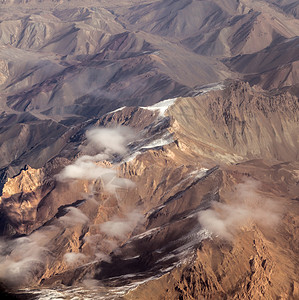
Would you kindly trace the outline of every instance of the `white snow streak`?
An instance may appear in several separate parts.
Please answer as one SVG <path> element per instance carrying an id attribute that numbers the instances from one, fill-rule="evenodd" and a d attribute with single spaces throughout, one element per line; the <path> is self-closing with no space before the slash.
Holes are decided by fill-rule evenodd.
<path id="1" fill-rule="evenodd" d="M 141 107 L 141 108 L 149 110 L 156 111 L 158 110 L 161 117 L 165 116 L 165 113 L 169 107 L 173 105 L 177 99 L 178 98 L 171 98 L 173 99 L 169 99 L 162 101 L 161 101 L 151 106 L 143 107 Z"/>

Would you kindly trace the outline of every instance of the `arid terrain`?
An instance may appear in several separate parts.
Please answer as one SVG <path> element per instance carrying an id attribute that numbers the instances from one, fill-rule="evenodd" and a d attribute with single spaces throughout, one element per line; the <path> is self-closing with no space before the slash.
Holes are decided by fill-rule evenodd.
<path id="1" fill-rule="evenodd" d="M 0 5 L 0 281 L 2 297 L 18 299 L 231 299 L 299 299 L 299 35 L 298 2 L 293 0 L 225 0 L 197 1 L 193 0 L 97 1 L 1 0 Z"/>

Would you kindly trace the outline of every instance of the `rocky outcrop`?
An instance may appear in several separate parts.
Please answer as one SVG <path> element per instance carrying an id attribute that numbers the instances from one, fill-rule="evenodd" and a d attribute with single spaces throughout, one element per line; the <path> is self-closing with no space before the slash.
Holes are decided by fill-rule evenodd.
<path id="1" fill-rule="evenodd" d="M 197 299 L 201 298 L 208 299 L 257 299 L 274 299 L 278 297 L 295 300 L 298 296 L 298 274 L 297 270 L 298 262 L 297 252 L 298 242 L 296 236 L 296 231 L 290 230 L 298 221 L 298 202 L 293 200 L 299 188 L 289 194 L 286 187 L 297 185 L 298 177 L 292 175 L 292 169 L 297 166 L 291 164 L 269 167 L 258 161 L 231 167 L 223 176 L 223 182 L 220 189 L 220 201 L 232 201 L 225 197 L 225 190 L 232 187 L 231 183 L 238 179 L 250 176 L 262 182 L 264 195 L 272 199 L 279 199 L 280 210 L 283 211 L 279 225 L 269 228 L 264 227 L 255 223 L 244 223 L 238 234 L 234 238 L 230 243 L 218 236 L 210 240 L 205 240 L 201 242 L 193 257 L 179 265 L 168 274 L 141 285 L 127 294 L 124 299 Z M 292 178 L 293 183 L 281 181 L 283 179 L 277 174 L 286 171 Z M 273 187 L 273 179 L 278 181 Z M 288 244 L 292 239 L 292 245 Z"/>
<path id="2" fill-rule="evenodd" d="M 201 155 L 228 162 L 237 162 L 248 159 L 259 158 L 281 161 L 298 159 L 298 142 L 296 133 L 298 129 L 298 98 L 294 95 L 287 93 L 270 94 L 262 91 L 256 91 L 247 84 L 243 83 L 233 83 L 227 89 L 192 98 L 187 98 L 177 101 L 176 105 L 170 108 L 169 114 L 174 117 L 173 129 L 183 147 L 190 145 L 189 149 Z"/>

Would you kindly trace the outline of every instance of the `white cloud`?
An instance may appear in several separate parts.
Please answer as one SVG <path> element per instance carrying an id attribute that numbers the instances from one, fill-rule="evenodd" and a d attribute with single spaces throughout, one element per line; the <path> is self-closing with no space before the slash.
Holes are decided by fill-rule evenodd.
<path id="1" fill-rule="evenodd" d="M 58 219 L 57 226 L 46 226 L 45 228 L 35 232 L 28 236 L 8 241 L 0 240 L 0 280 L 11 286 L 23 286 L 32 282 L 37 274 L 42 273 L 48 261 L 49 255 L 48 247 L 52 237 L 63 227 L 74 226 L 78 224 L 84 224 L 89 222 L 89 218 L 78 208 L 68 206 L 66 214 Z M 131 129 L 124 127 L 118 127 L 112 129 L 98 128 L 87 131 L 87 145 L 82 150 L 85 154 L 77 159 L 74 163 L 64 168 L 61 173 L 57 175 L 56 179 L 62 182 L 82 179 L 89 180 L 100 180 L 105 190 L 111 193 L 116 193 L 117 189 L 128 188 L 134 186 L 133 182 L 124 178 L 119 178 L 116 169 L 97 164 L 101 161 L 108 159 L 115 154 L 124 154 L 126 151 L 126 145 L 132 139 L 134 135 Z M 124 220 L 114 220 L 110 225 L 112 226 L 109 230 L 106 224 L 106 232 L 118 236 L 126 235 L 134 226 L 138 219 L 138 215 L 134 212 L 129 214 Z M 64 255 L 64 260 L 70 265 L 79 263 L 87 257 L 81 253 L 68 253 Z M 94 191 L 94 187 L 90 183 L 90 190 L 87 196 L 90 201 L 96 202 L 93 197 Z M 95 249 L 98 259 L 109 259 L 99 249 Z"/>
<path id="2" fill-rule="evenodd" d="M 277 224 L 281 216 L 280 214 L 281 210 L 280 207 L 276 201 L 264 197 L 257 191 L 260 185 L 257 181 L 250 179 L 246 179 L 245 182 L 237 185 L 235 191 L 232 195 L 229 203 L 224 203 L 214 202 L 211 209 L 199 212 L 198 217 L 199 221 L 204 228 L 216 235 L 227 240 L 232 240 L 235 234 L 239 231 L 241 227 L 252 223 L 256 223 L 262 226 L 273 226 Z"/>
<path id="3" fill-rule="evenodd" d="M 59 221 L 66 226 L 73 226 L 77 224 L 84 224 L 88 222 L 89 220 L 89 219 L 80 209 L 73 207 L 68 207 L 67 209 L 66 207 L 67 213 L 67 214 L 59 218 Z"/>
<path id="4" fill-rule="evenodd" d="M 46 263 L 46 257 L 48 254 L 48 250 L 45 246 L 48 240 L 47 235 L 41 232 L 35 232 L 28 236 L 6 241 L 1 239 L 0 244 L 0 280 L 10 286 L 19 286 L 29 284 L 39 272 L 42 272 Z M 49 227 L 49 231 L 54 229 Z"/>
<path id="5" fill-rule="evenodd" d="M 64 258 L 65 262 L 69 265 L 75 265 L 79 264 L 84 263 L 85 258 L 86 260 L 86 255 L 82 254 L 84 253 L 80 253 L 68 252 L 70 253 L 66 253 L 63 258 Z"/>
<path id="6" fill-rule="evenodd" d="M 136 211 L 134 211 L 129 213 L 122 218 L 116 217 L 115 217 L 111 220 L 101 224 L 100 226 L 100 230 L 107 235 L 111 237 L 120 238 L 118 239 L 123 238 L 127 236 L 143 218 L 142 214 Z"/>
<path id="7" fill-rule="evenodd" d="M 86 133 L 87 141 L 88 143 L 86 147 L 90 149 L 91 148 L 98 152 L 102 152 L 109 155 L 116 154 L 124 154 L 127 150 L 126 145 L 131 141 L 132 141 L 135 135 L 132 129 L 123 126 L 119 126 L 114 128 L 95 128 L 87 131 Z"/>
<path id="8" fill-rule="evenodd" d="M 112 176 L 116 176 L 116 170 L 105 168 L 97 165 L 92 161 L 86 161 L 78 159 L 74 163 L 74 164 L 66 166 L 56 178 L 60 181 L 68 181 L 82 179 L 91 180 L 95 180 L 103 177 L 108 175 Z"/>
<path id="9" fill-rule="evenodd" d="M 102 252 L 96 252 L 95 255 L 97 260 L 102 261 L 111 262 L 111 260 L 110 256 Z"/>
<path id="10" fill-rule="evenodd" d="M 114 128 L 95 128 L 86 132 L 87 141 L 87 145 L 80 148 L 83 153 L 90 153 L 80 157 L 72 164 L 64 168 L 55 178 L 61 182 L 65 182 L 77 180 L 101 180 L 103 187 L 107 192 L 116 194 L 117 189 L 130 188 L 135 185 L 129 180 L 118 176 L 116 169 L 97 164 L 102 160 L 107 160 L 115 154 L 124 154 L 127 150 L 126 145 L 134 138 L 134 132 L 130 128 L 122 126 Z"/>

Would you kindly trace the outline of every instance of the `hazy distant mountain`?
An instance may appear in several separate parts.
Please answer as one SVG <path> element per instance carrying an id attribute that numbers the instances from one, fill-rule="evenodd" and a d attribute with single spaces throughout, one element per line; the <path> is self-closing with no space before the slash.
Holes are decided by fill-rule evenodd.
<path id="1" fill-rule="evenodd" d="M 2 94 L 1 100 L 4 122 L 9 118 L 13 120 L 13 116 L 28 112 L 36 119 L 35 124 L 54 121 L 53 126 L 67 126 L 60 133 L 68 132 L 70 126 L 104 114 L 125 105 L 149 105 L 168 98 L 190 94 L 200 86 L 229 78 L 244 77 L 253 84 L 259 84 L 265 89 L 294 85 L 297 81 L 297 62 L 296 39 L 299 29 L 298 20 L 266 2 L 254 1 L 189 1 L 146 1 L 119 5 L 110 1 L 102 2 L 90 1 L 85 4 L 75 1 L 62 2 L 50 1 L 4 1 L 1 5 L 0 44 L 0 79 Z M 63 146 L 63 142 L 54 150 L 48 150 L 47 142 L 32 142 L 25 137 L 24 143 L 43 150 L 43 159 L 28 159 L 33 166 L 40 167 L 50 158 L 58 154 Z M 22 158 L 30 148 L 16 151 L 11 146 L 9 153 L 1 158 L 1 168 L 12 164 L 17 172 L 27 161 Z M 9 122 L 10 132 L 18 132 L 19 116 L 13 121 Z M 277 5 L 283 7 L 290 4 L 278 2 Z"/>

